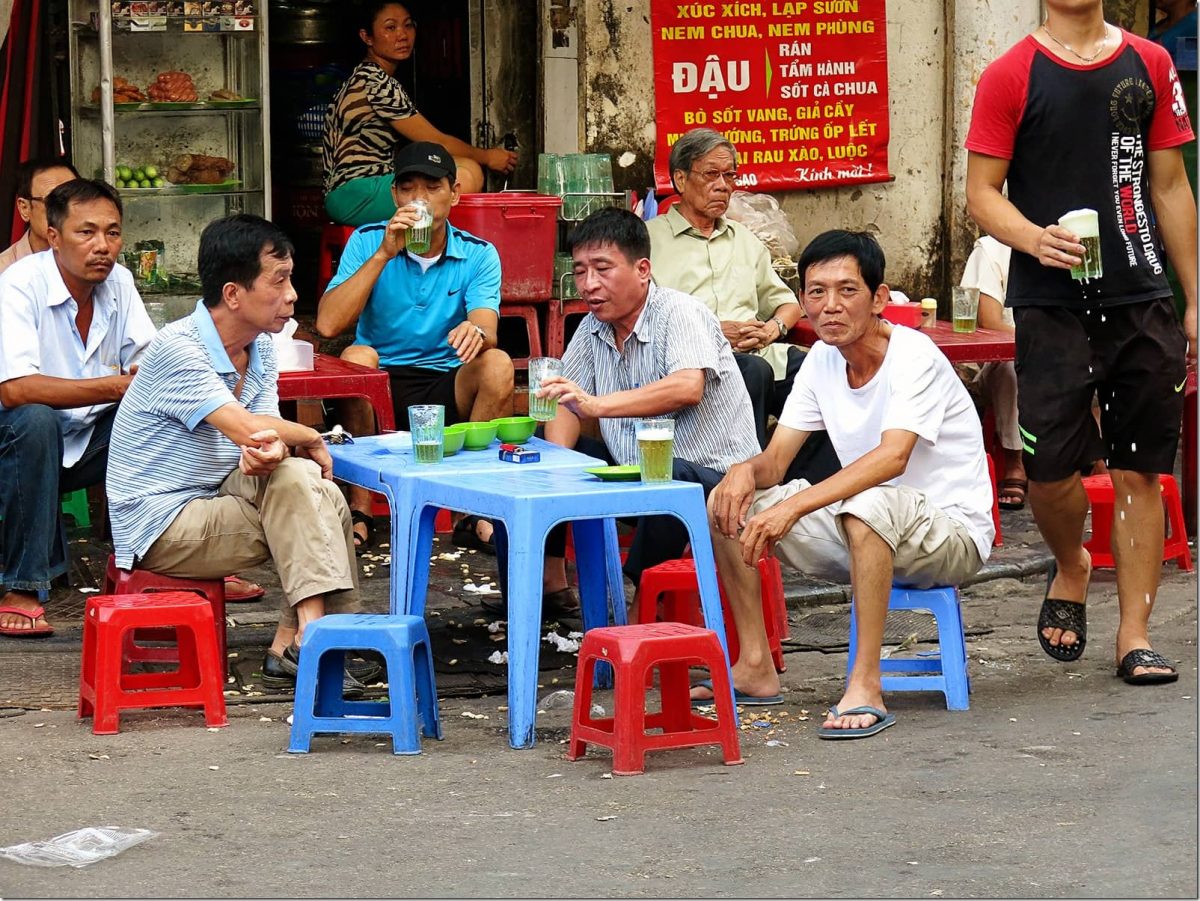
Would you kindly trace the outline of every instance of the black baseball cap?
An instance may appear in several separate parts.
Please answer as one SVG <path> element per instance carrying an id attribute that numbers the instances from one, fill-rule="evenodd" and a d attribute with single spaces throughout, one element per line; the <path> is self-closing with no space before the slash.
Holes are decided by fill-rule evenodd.
<path id="1" fill-rule="evenodd" d="M 393 159 L 395 177 L 399 178 L 410 173 L 416 173 L 436 178 L 449 178 L 452 184 L 457 181 L 457 165 L 452 155 L 440 144 L 433 142 L 413 142 L 396 149 Z"/>

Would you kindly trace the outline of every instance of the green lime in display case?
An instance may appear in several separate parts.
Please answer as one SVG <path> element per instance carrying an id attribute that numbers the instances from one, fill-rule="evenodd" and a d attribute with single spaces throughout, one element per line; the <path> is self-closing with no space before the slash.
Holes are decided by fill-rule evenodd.
<path id="1" fill-rule="evenodd" d="M 115 186 L 119 189 L 132 189 L 161 188 L 166 185 L 166 181 L 155 164 L 136 166 L 121 164 L 114 169 Z"/>

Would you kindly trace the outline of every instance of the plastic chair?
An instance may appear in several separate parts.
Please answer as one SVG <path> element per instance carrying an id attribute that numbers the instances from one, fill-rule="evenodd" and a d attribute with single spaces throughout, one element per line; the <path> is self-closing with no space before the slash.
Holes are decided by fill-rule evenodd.
<path id="1" fill-rule="evenodd" d="M 579 300 L 557 300 L 550 302 L 547 308 L 547 352 L 549 356 L 561 358 L 565 350 L 566 344 L 566 320 L 568 316 L 588 314 L 589 310 L 585 301 Z"/>
<path id="2" fill-rule="evenodd" d="M 64 516 L 70 516 L 74 519 L 76 527 L 89 528 L 91 523 L 87 489 L 78 489 L 62 496 L 61 501 L 61 511 Z"/>
<path id="3" fill-rule="evenodd" d="M 212 609 L 205 600 L 188 592 L 89 597 L 85 610 L 77 718 L 93 717 L 93 734 L 118 734 L 120 710 L 176 706 L 203 707 L 208 728 L 228 725 L 223 693 L 224 683 L 222 660 L 214 634 Z M 132 673 L 125 669 L 122 650 L 126 636 L 138 628 L 173 628 L 178 642 L 177 651 L 178 669 L 168 672 Z"/>
<path id="4" fill-rule="evenodd" d="M 200 580 L 177 578 L 142 569 L 122 570 L 116 566 L 114 555 L 110 554 L 107 561 L 104 584 L 104 595 L 125 595 L 170 592 L 187 592 L 203 596 L 211 606 L 214 628 L 222 662 L 222 671 L 227 674 L 225 600 L 224 580 Z M 125 641 L 125 660 L 132 662 L 178 662 L 178 650 L 174 647 L 148 647 L 137 644 L 135 640 L 171 641 L 175 637 L 165 630 L 130 632 Z"/>
<path id="5" fill-rule="evenodd" d="M 316 295 L 319 301 L 336 271 L 336 264 L 340 259 L 342 251 L 355 229 L 354 227 L 331 222 L 326 222 L 322 228 L 319 250 Z"/>
<path id="6" fill-rule="evenodd" d="M 989 478 L 989 483 L 993 498 L 992 511 L 992 516 L 995 533 L 992 546 L 995 547 L 1001 547 L 1003 543 L 1000 516 L 1000 510 L 998 502 L 998 493 L 996 485 L 995 467 L 992 456 L 988 453 L 987 458 Z"/>
<path id="7" fill-rule="evenodd" d="M 441 740 L 442 734 L 438 713 L 430 640 L 424 621 L 420 617 L 365 614 L 331 614 L 308 624 L 302 642 L 296 685 L 289 753 L 308 753 L 314 733 L 391 734 L 394 755 L 419 755 L 421 748 L 416 721 L 420 715 L 423 735 Z M 379 651 L 386 661 L 388 701 L 347 701 L 341 696 L 345 650 L 368 649 Z"/>
<path id="8" fill-rule="evenodd" d="M 612 772 L 618 776 L 643 773 L 645 751 L 720 743 L 725 765 L 741 764 L 738 727 L 724 651 L 716 634 L 706 629 L 678 623 L 657 623 L 593 629 L 585 634 L 579 653 L 572 727 L 567 760 L 583 758 L 588 743 L 609 747 L 613 753 Z M 615 669 L 614 716 L 594 719 L 591 715 L 593 672 L 599 659 L 609 663 Z M 712 677 L 717 720 L 695 713 L 691 707 L 689 666 L 707 666 Z M 662 701 L 659 713 L 647 713 L 645 696 L 648 675 L 657 667 Z M 647 734 L 661 728 L 661 734 Z"/>
<path id="9" fill-rule="evenodd" d="M 939 587 L 920 589 L 893 586 L 889 600 L 888 610 L 926 610 L 934 615 L 938 630 L 939 650 L 935 652 L 918 652 L 917 656 L 905 658 L 890 657 L 880 660 L 883 691 L 938 691 L 945 695 L 947 710 L 968 710 L 970 689 L 964 631 L 958 594 L 956 587 Z M 847 669 L 847 680 L 852 670 L 857 648 L 857 625 L 852 602 Z M 886 675 L 904 673 L 908 675 Z"/>
<path id="10" fill-rule="evenodd" d="M 639 585 L 636 622 L 651 623 L 659 620 L 697 625 L 701 624 L 695 564 L 691 557 L 662 563 L 644 570 Z M 786 671 L 781 641 L 788 637 L 789 628 L 779 560 L 773 556 L 760 559 L 758 567 L 762 587 L 761 596 L 763 617 L 769 646 L 776 671 L 781 673 Z M 740 656 L 740 647 L 729 603 L 718 575 L 725 628 L 731 664 L 736 663 Z M 658 607 L 661 598 L 662 604 L 661 617 Z"/>
<path id="11" fill-rule="evenodd" d="M 1090 553 L 1094 567 L 1115 568 L 1115 561 L 1111 548 L 1111 534 L 1115 497 L 1115 491 L 1110 474 L 1083 477 L 1083 485 L 1091 504 L 1092 522 L 1092 537 L 1083 545 Z M 1179 487 L 1172 475 L 1160 474 L 1159 479 L 1165 511 L 1163 563 L 1176 559 L 1181 570 L 1191 571 L 1193 566 L 1184 519 Z"/>
<path id="12" fill-rule="evenodd" d="M 524 357 L 513 357 L 512 361 L 515 369 L 528 369 L 529 358 L 542 356 L 542 345 L 538 306 L 530 303 L 512 303 L 502 300 L 499 313 L 500 318 L 519 318 L 524 321 L 526 329 L 528 349 L 528 355 Z"/>

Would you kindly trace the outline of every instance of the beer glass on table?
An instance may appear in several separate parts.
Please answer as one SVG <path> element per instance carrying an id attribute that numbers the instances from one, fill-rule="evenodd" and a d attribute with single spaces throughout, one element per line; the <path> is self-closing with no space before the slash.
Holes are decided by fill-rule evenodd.
<path id="1" fill-rule="evenodd" d="M 978 287 L 953 286 L 952 291 L 952 303 L 953 331 L 957 333 L 972 333 L 976 331 L 980 291 Z"/>
<path id="2" fill-rule="evenodd" d="M 635 430 L 638 446 L 638 452 L 641 480 L 649 483 L 666 482 L 672 479 L 674 420 L 667 418 L 637 420 Z"/>
<path id="3" fill-rule="evenodd" d="M 444 405 L 412 405 L 407 408 L 415 460 L 419 464 L 436 464 L 442 462 L 444 445 Z"/>

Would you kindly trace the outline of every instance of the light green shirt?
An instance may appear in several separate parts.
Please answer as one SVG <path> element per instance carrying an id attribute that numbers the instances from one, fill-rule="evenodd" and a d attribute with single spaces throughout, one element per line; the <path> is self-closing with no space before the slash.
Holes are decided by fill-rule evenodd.
<path id="1" fill-rule="evenodd" d="M 782 305 L 798 303 L 797 299 L 772 267 L 769 250 L 751 231 L 741 224 L 724 217 L 718 219 L 711 236 L 703 236 L 675 207 L 647 222 L 651 240 L 652 276 L 657 284 L 684 292 L 698 298 L 722 321 L 769 320 Z M 788 343 L 782 341 L 753 352 L 763 357 L 772 367 L 776 380 L 785 379 Z"/>

